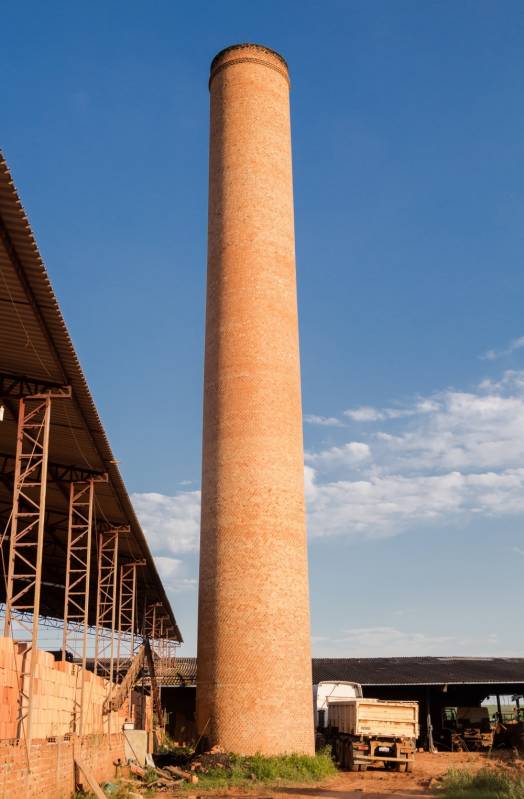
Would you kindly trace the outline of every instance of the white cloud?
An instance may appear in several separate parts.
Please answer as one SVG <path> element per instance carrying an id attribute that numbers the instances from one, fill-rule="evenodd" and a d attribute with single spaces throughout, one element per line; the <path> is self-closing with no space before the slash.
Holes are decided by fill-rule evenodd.
<path id="1" fill-rule="evenodd" d="M 343 413 L 356 422 L 373 422 L 400 419 L 431 412 L 436 409 L 435 402 L 430 398 L 420 399 L 411 406 L 394 408 L 390 407 L 384 408 L 375 408 L 371 406 L 362 406 L 358 408 L 345 410 Z"/>
<path id="2" fill-rule="evenodd" d="M 390 657 L 415 655 L 419 656 L 440 655 L 454 647 L 455 638 L 448 636 L 429 635 L 421 632 L 406 632 L 390 626 L 351 628 L 344 631 L 339 635 L 323 642 L 313 640 L 316 655 L 320 657 L 317 650 L 325 650 L 327 646 L 330 653 L 324 652 L 324 656 L 343 652 L 346 656 L 357 657 Z"/>
<path id="3" fill-rule="evenodd" d="M 524 395 L 520 374 L 511 386 L 511 394 L 507 393 L 508 383 L 484 384 L 474 392 L 444 391 L 431 398 L 432 409 L 408 422 L 403 430 L 393 436 L 383 432 L 376 437 L 383 449 L 375 451 L 375 456 L 384 468 L 402 471 L 439 470 L 456 470 L 503 469 L 524 463 Z"/>
<path id="4" fill-rule="evenodd" d="M 342 422 L 338 418 L 334 417 L 327 417 L 311 414 L 307 414 L 303 417 L 305 423 L 313 425 L 325 426 L 340 427 L 344 426 Z"/>
<path id="5" fill-rule="evenodd" d="M 494 360 L 511 354 L 515 351 L 524 348 L 524 335 L 511 341 L 507 348 L 499 351 L 492 349 L 489 350 L 479 357 L 483 360 Z"/>
<path id="6" fill-rule="evenodd" d="M 314 657 L 392 657 L 415 656 L 438 656 L 445 657 L 456 656 L 459 651 L 461 656 L 497 656 L 518 657 L 522 656 L 522 648 L 519 643 L 511 650 L 501 651 L 497 634 L 490 633 L 478 638 L 463 636 L 437 635 L 419 631 L 402 630 L 392 626 L 374 626 L 349 628 L 334 636 L 312 636 Z"/>
<path id="7" fill-rule="evenodd" d="M 507 371 L 499 381 L 485 380 L 474 390 L 466 392 L 448 389 L 425 398 L 417 398 L 404 409 L 393 433 L 379 430 L 369 436 L 369 444 L 354 442 L 307 455 L 307 489 L 309 528 L 313 535 L 357 535 L 376 536 L 396 534 L 414 525 L 444 519 L 456 519 L 479 514 L 494 516 L 523 513 L 524 506 L 524 372 Z M 369 409 L 366 405 L 366 413 L 361 414 L 361 421 L 393 418 L 388 410 Z"/>
<path id="8" fill-rule="evenodd" d="M 457 472 L 427 476 L 375 475 L 359 480 L 316 482 L 316 475 L 309 473 L 309 487 L 307 492 L 309 533 L 314 536 L 336 535 L 378 537 L 396 534 L 412 526 L 452 517 L 456 519 L 478 513 L 491 516 L 520 513 L 524 511 L 524 468 L 497 473 L 464 474 Z"/>
<path id="9" fill-rule="evenodd" d="M 370 406 L 361 406 L 360 408 L 344 410 L 344 414 L 356 422 L 371 422 L 385 419 L 384 411 L 378 409 Z"/>
<path id="10" fill-rule="evenodd" d="M 181 559 L 158 556 L 154 558 L 161 578 L 167 591 L 179 592 L 185 590 L 192 590 L 196 588 L 197 581 L 196 578 L 189 578 L 184 575 L 185 569 L 185 565 Z"/>
<path id="11" fill-rule="evenodd" d="M 471 519 L 479 515 L 495 518 L 524 513 L 524 371 L 506 371 L 499 381 L 487 380 L 471 391 L 445 390 L 426 397 L 417 397 L 405 407 L 393 433 L 380 430 L 368 435 L 368 441 L 350 441 L 342 445 L 307 453 L 304 473 L 309 533 L 316 537 L 341 535 L 345 536 L 376 537 L 395 535 L 413 527 Z M 200 492 L 182 491 L 172 497 L 156 493 L 134 494 L 133 501 L 154 555 L 171 559 L 198 550 Z"/>
<path id="12" fill-rule="evenodd" d="M 306 452 L 305 457 L 306 463 L 312 463 L 321 465 L 325 468 L 331 468 L 349 464 L 354 465 L 359 464 L 370 458 L 370 448 L 368 444 L 361 442 L 349 442 L 340 447 L 335 446 L 323 451 L 316 453 Z"/>
<path id="13" fill-rule="evenodd" d="M 198 549 L 200 514 L 200 491 L 184 491 L 172 496 L 155 493 L 136 493 L 131 496 L 134 507 L 152 551 L 155 556 L 170 556 L 194 551 Z"/>

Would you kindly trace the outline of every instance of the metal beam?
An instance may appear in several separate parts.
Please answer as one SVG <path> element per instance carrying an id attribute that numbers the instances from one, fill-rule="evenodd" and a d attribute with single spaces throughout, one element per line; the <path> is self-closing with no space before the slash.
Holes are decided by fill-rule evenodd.
<path id="1" fill-rule="evenodd" d="M 134 655 L 134 651 L 136 628 L 136 568 L 146 566 L 146 559 L 124 564 L 120 565 L 119 597 L 118 639 L 117 650 L 117 660 L 116 673 L 120 674 L 120 664 L 121 658 L 126 657 L 131 661 Z M 128 648 L 128 652 L 124 654 L 124 648 Z"/>
<path id="2" fill-rule="evenodd" d="M 135 655 L 136 611 L 136 568 L 146 566 L 146 559 L 120 565 L 119 600 L 118 637 L 116 676 L 120 675 L 121 663 L 121 658 L 126 655 L 130 667 Z M 128 717 L 131 713 L 132 695 L 130 690 L 128 697 Z M 129 650 L 124 654 L 124 649 Z"/>
<path id="3" fill-rule="evenodd" d="M 59 384 L 53 382 L 31 378 L 24 376 L 5 373 L 0 373 L 0 399 L 10 398 L 15 399 L 29 398 L 60 397 L 72 398 L 71 386 Z"/>
<path id="4" fill-rule="evenodd" d="M 118 545 L 120 532 L 120 528 L 113 528 L 99 534 L 98 543 L 98 567 L 97 590 L 95 654 L 94 672 L 103 676 L 109 680 L 109 701 L 111 696 L 114 666 L 114 641 L 117 594 L 118 559 Z"/>
<path id="5" fill-rule="evenodd" d="M 20 677 L 20 689 L 18 713 L 19 729 L 25 738 L 29 750 L 32 734 L 32 702 L 35 669 L 37 664 L 38 620 L 40 601 L 48 459 L 51 410 L 51 397 L 39 399 L 21 399 L 19 405 L 14 490 L 9 549 L 4 636 L 12 635 L 12 618 L 13 610 L 32 613 L 34 618 L 31 631 L 31 643 L 23 659 L 23 672 Z"/>
<path id="6" fill-rule="evenodd" d="M 79 688 L 76 693 L 73 719 L 74 731 L 83 734 L 85 686 L 85 674 L 87 649 L 92 527 L 94 491 L 94 482 L 91 478 L 88 482 L 70 483 L 70 495 L 64 612 L 64 620 L 62 654 L 62 660 L 66 660 L 66 653 L 69 649 L 76 658 L 80 659 L 82 668 Z"/>
<path id="7" fill-rule="evenodd" d="M 69 465 L 52 462 L 48 462 L 48 478 L 56 483 L 84 482 L 89 480 L 93 480 L 97 482 L 108 482 L 108 473 L 96 471 L 73 465 Z M 15 455 L 1 452 L 0 455 L 0 463 L 2 467 L 0 471 L 8 478 L 13 474 L 7 471 L 8 464 L 15 461 Z"/>

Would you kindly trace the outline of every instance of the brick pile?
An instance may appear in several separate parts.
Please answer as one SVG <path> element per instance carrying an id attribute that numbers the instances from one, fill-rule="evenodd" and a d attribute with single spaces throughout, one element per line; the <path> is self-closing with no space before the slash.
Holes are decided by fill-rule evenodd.
<path id="1" fill-rule="evenodd" d="M 126 719 L 127 703 L 118 711 L 107 715 L 103 713 L 103 705 L 108 693 L 109 681 L 68 662 L 56 661 L 51 654 L 39 650 L 34 678 L 32 742 L 29 753 L 17 724 L 20 682 L 21 676 L 28 668 L 30 654 L 25 644 L 15 643 L 9 638 L 0 638 L 0 799 L 48 799 L 69 799 L 75 789 L 75 757 L 79 757 L 89 766 L 98 781 L 111 780 L 115 775 L 115 762 L 125 760 L 123 723 Z M 80 694 L 81 679 L 85 680 L 84 736 L 73 735 L 75 704 Z M 140 721 L 151 723 L 151 702 L 149 697 L 143 704 L 141 694 L 133 693 L 132 715 L 140 727 Z"/>
<path id="2" fill-rule="evenodd" d="M 105 679 L 68 662 L 56 661 L 50 653 L 39 651 L 34 677 L 32 738 L 39 739 L 61 736 L 74 732 L 74 721 L 75 707 L 80 698 L 81 679 L 85 684 L 84 734 L 106 733 L 119 731 L 126 719 L 127 703 L 118 711 L 103 715 L 103 705 L 108 695 L 109 682 Z M 18 644 L 7 638 L 0 638 L 0 740 L 17 738 L 17 719 L 20 675 L 27 671 L 30 654 L 24 644 Z"/>

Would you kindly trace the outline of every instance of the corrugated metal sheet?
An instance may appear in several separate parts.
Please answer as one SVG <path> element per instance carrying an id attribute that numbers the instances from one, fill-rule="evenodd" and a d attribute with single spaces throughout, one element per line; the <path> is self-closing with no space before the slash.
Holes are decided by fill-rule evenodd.
<path id="1" fill-rule="evenodd" d="M 524 658 L 470 658 L 448 657 L 399 657 L 395 658 L 335 658 L 313 659 L 313 680 L 315 684 L 321 681 L 350 681 L 359 683 L 365 686 L 435 685 L 470 684 L 497 684 L 501 685 L 516 684 L 524 685 Z M 195 685 L 197 677 L 197 658 L 179 658 L 173 668 L 164 672 L 163 685 Z"/>
<path id="2" fill-rule="evenodd" d="M 321 681 L 342 680 L 353 681 L 365 685 L 436 685 L 453 684 L 524 683 L 524 658 L 401 657 L 395 658 L 351 658 L 313 659 L 313 678 L 315 683 Z"/>
<path id="3" fill-rule="evenodd" d="M 181 636 L 172 610 L 116 463 L 64 320 L 4 157 L 0 151 L 0 371 L 73 386 L 73 399 L 53 402 L 49 461 L 109 474 L 109 485 L 96 485 L 97 515 L 115 524 L 130 524 L 132 533 L 122 537 L 119 551 L 122 561 L 145 557 L 147 566 L 137 571 L 140 601 L 161 602 L 180 641 Z M 54 538 L 48 537 L 44 559 L 44 579 L 60 583 L 60 567 L 65 571 L 65 559 L 51 557 L 51 547 L 64 548 L 66 540 L 66 528 L 57 521 L 67 510 L 67 501 L 59 490 L 51 485 L 48 498 Z M 16 421 L 7 408 L 5 421 L 0 425 L 0 454 L 15 454 Z M 62 615 L 63 598 L 59 593 L 45 592 L 43 612 L 58 617 Z M 0 496 L 6 507 L 10 498 L 8 489 L 3 483 L 0 487 Z M 93 615 L 96 596 L 92 591 Z M 0 599 L 5 588 L 0 584 Z"/>

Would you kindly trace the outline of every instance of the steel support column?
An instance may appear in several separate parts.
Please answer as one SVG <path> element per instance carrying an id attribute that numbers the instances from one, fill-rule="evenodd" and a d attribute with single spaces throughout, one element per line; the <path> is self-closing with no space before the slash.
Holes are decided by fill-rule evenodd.
<path id="1" fill-rule="evenodd" d="M 135 652 L 136 614 L 136 568 L 146 565 L 146 560 L 142 560 L 120 565 L 118 633 L 116 679 L 120 680 L 120 672 L 123 658 L 127 657 L 129 666 L 131 665 Z M 130 691 L 128 699 L 128 715 L 130 715 L 132 703 L 132 692 Z"/>
<path id="2" fill-rule="evenodd" d="M 32 624 L 22 624 L 23 628 L 31 634 L 31 640 L 23 659 L 23 669 L 20 675 L 20 687 L 18 713 L 18 727 L 19 737 L 24 737 L 29 751 L 32 734 L 32 702 L 37 655 L 43 551 L 49 441 L 52 391 L 20 398 L 19 404 L 13 497 L 7 574 L 4 636 L 12 636 L 14 616 L 18 619 L 29 613 Z M 71 397 L 70 387 L 63 387 L 56 390 L 56 396 Z"/>
<path id="3" fill-rule="evenodd" d="M 89 482 L 70 483 L 70 492 L 66 573 L 62 659 L 66 660 L 66 653 L 69 648 L 75 658 L 81 661 L 80 682 L 76 692 L 73 715 L 73 730 L 82 735 L 84 723 L 85 673 L 87 655 L 89 598 L 91 555 L 93 509 L 94 491 L 94 480 L 90 478 Z"/>
<path id="4" fill-rule="evenodd" d="M 10 534 L 4 636 L 12 635 L 12 612 L 28 612 L 32 614 L 30 650 L 25 653 L 19 685 L 18 725 L 19 737 L 25 737 L 28 752 L 32 735 L 32 702 L 35 670 L 37 662 L 38 624 L 41 584 L 48 454 L 51 407 L 50 396 L 43 399 L 20 399 L 19 409 L 13 505 Z"/>
<path id="5" fill-rule="evenodd" d="M 113 682 L 113 663 L 116 607 L 118 564 L 118 544 L 119 530 L 115 528 L 102 533 L 98 537 L 98 569 L 96 609 L 95 664 L 95 674 L 100 674 Z"/>

